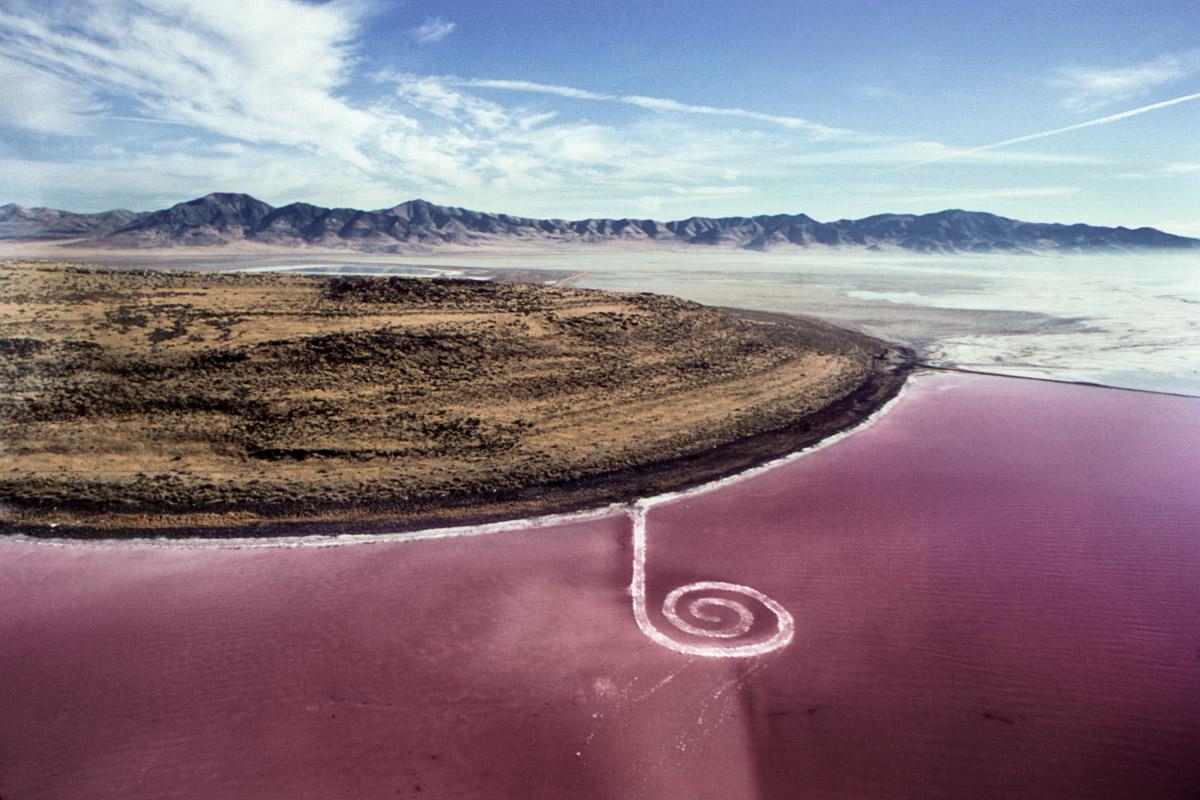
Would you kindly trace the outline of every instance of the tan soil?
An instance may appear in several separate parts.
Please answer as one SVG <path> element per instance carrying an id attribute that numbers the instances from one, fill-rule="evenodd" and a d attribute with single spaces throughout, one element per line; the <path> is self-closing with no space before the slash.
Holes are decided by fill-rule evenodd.
<path id="1" fill-rule="evenodd" d="M 787 428 L 854 395 L 880 395 L 885 350 L 880 343 L 823 325 L 769 316 L 743 317 L 670 297 L 469 281 L 112 271 L 66 264 L 0 264 L 0 500 L 0 521 L 12 530 L 58 526 L 121 533 L 160 529 L 181 534 L 200 528 L 287 522 L 388 520 L 389 524 L 520 513 L 676 487 L 749 460 L 700 468 L 698 458 L 718 447 Z"/>

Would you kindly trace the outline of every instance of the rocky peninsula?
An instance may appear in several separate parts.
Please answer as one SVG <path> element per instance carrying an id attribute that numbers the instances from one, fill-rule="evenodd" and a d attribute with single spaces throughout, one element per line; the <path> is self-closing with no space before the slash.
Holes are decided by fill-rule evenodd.
<path id="1" fill-rule="evenodd" d="M 910 361 L 906 352 L 814 320 L 720 310 L 671 297 L 468 280 L 292 276 L 113 270 L 66 264 L 11 262 L 0 266 L 0 365 L 6 390 L 0 400 L 0 524 L 10 532 L 91 537 L 278 534 L 403 529 L 535 514 L 623 500 L 696 484 L 794 450 L 858 420 L 898 390 Z"/>

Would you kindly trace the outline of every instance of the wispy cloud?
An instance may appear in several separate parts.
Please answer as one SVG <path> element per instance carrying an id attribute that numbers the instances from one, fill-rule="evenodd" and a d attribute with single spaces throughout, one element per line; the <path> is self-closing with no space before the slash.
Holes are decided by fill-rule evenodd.
<path id="1" fill-rule="evenodd" d="M 429 17 L 421 25 L 411 30 L 410 32 L 414 40 L 421 44 L 435 43 L 444 39 L 456 29 L 456 23 L 439 17 Z"/>
<path id="2" fill-rule="evenodd" d="M 77 101 L 131 106 L 146 118 L 188 124 L 233 138 L 318 149 L 332 157 L 364 167 L 368 164 L 356 141 L 382 123 L 378 116 L 348 105 L 337 97 L 337 90 L 348 77 L 349 42 L 359 21 L 352 7 L 342 4 L 313 5 L 282 0 L 259 0 L 233 8 L 233 2 L 182 2 L 178 0 L 146 0 L 95 5 L 22 3 L 16 0 L 0 11 L 0 55 L 19 61 L 70 85 Z M 14 87 L 0 85 L 0 100 L 8 100 Z"/>
<path id="3" fill-rule="evenodd" d="M 1117 173 L 1110 177 L 1133 180 L 1174 179 L 1182 177 L 1188 177 L 1200 174 L 1200 162 L 1172 162 L 1140 170 Z"/>
<path id="4" fill-rule="evenodd" d="M 1069 196 L 1081 191 L 1079 187 L 1069 186 L 1046 186 L 1042 187 L 1002 187 L 973 190 L 950 191 L 942 190 L 924 191 L 907 189 L 891 198 L 893 202 L 952 204 L 987 202 L 1002 200 Z"/>
<path id="5" fill-rule="evenodd" d="M 671 187 L 674 194 L 694 196 L 744 196 L 755 193 L 754 187 L 739 185 L 729 186 L 704 186 L 682 187 Z"/>
<path id="6" fill-rule="evenodd" d="M 1082 129 L 1108 124 L 1153 111 L 1200 99 L 1200 93 L 1193 93 L 1080 123 L 1045 131 L 1025 135 L 977 147 L 954 151 L 938 156 L 902 165 L 896 169 L 907 169 L 953 159 L 958 159 L 1013 145 L 1047 138 Z"/>
<path id="7" fill-rule="evenodd" d="M 1200 162 L 1174 162 L 1163 167 L 1162 171 L 1167 174 L 1174 175 L 1188 175 L 1200 173 Z"/>
<path id="8" fill-rule="evenodd" d="M 460 86 L 507 91 L 543 94 L 582 100 L 620 103 L 658 112 L 665 112 L 730 117 L 752 120 L 776 125 L 795 130 L 802 130 L 817 138 L 831 138 L 855 135 L 852 131 L 829 126 L 796 116 L 768 114 L 735 107 L 719 107 L 686 103 L 671 99 L 624 94 L 610 94 L 591 91 L 565 86 L 517 80 L 487 79 L 471 79 L 444 77 L 443 82 Z"/>
<path id="9" fill-rule="evenodd" d="M 1064 67 L 1048 83 L 1065 92 L 1063 106 L 1073 111 L 1090 112 L 1111 104 L 1131 100 L 1159 87 L 1190 76 L 1200 71 L 1200 49 L 1184 53 L 1164 55 L 1152 60 L 1128 66 L 1112 68 L 1073 66 Z"/>
<path id="10" fill-rule="evenodd" d="M 103 106 L 71 82 L 54 74 L 39 70 L 23 62 L 0 56 L 0 125 L 7 125 L 43 134 L 75 135 L 86 131 L 86 116 L 102 110 Z"/>
<path id="11" fill-rule="evenodd" d="M 834 167 L 856 165 L 885 167 L 891 165 L 899 168 L 953 158 L 989 165 L 1084 165 L 1109 163 L 1104 157 L 1074 153 L 1056 153 L 1025 150 L 981 151 L 970 153 L 933 141 L 910 141 L 904 142 L 882 143 L 878 145 L 827 149 L 812 152 L 792 153 L 782 156 L 779 164 L 789 166 Z"/>

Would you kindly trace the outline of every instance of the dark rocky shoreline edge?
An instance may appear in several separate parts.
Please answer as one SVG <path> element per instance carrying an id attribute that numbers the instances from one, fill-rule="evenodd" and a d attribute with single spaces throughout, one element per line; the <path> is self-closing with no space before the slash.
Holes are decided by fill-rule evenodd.
<path id="1" fill-rule="evenodd" d="M 317 517 L 264 522 L 162 527 L 96 527 L 87 525 L 18 523 L 0 525 L 0 536 L 17 536 L 50 541 L 122 541 L 156 539 L 179 540 L 205 540 L 396 534 L 439 528 L 476 526 L 524 518 L 577 512 L 688 489 L 725 478 L 810 447 L 827 438 L 858 425 L 899 393 L 911 373 L 921 365 L 914 350 L 808 317 L 726 308 L 729 312 L 752 319 L 786 324 L 800 320 L 837 330 L 874 352 L 872 372 L 862 384 L 840 400 L 782 426 L 728 442 L 687 456 L 589 476 L 579 479 L 492 494 L 474 494 L 407 504 L 403 509 L 380 503 L 353 507 L 362 518 Z"/>

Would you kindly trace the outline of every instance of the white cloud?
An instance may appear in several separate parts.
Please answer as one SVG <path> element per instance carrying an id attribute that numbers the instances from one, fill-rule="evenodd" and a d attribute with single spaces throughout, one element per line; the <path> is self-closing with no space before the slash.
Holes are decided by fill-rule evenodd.
<path id="1" fill-rule="evenodd" d="M 1162 172 L 1172 175 L 1187 175 L 1200 173 L 1200 162 L 1174 162 L 1162 168 Z"/>
<path id="2" fill-rule="evenodd" d="M 231 138 L 312 148 L 363 169 L 370 163 L 357 144 L 362 136 L 388 122 L 339 100 L 335 91 L 348 79 L 348 44 L 357 22 L 352 7 L 335 3 L 317 6 L 280 0 L 186 2 L 182 0 L 146 0 L 101 5 L 62 4 L 45 11 L 40 5 L 16 4 L 0 14 L 0 55 L 12 56 L 89 92 L 133 104 L 149 119 L 193 125 Z"/>
<path id="3" fill-rule="evenodd" d="M 1163 179 L 1171 179 L 1200 174 L 1200 162 L 1172 162 L 1143 170 L 1118 173 L 1111 176 L 1115 178 L 1136 180 Z"/>
<path id="4" fill-rule="evenodd" d="M 1148 91 L 1181 79 L 1200 71 L 1200 49 L 1177 55 L 1164 55 L 1150 61 L 1123 67 L 1109 68 L 1070 66 L 1062 68 L 1056 76 L 1050 80 L 1051 85 L 1066 92 L 1062 105 L 1073 111 L 1090 112 L 1114 103 L 1127 101 L 1145 95 Z"/>
<path id="5" fill-rule="evenodd" d="M 922 191 L 907 190 L 895 199 L 942 203 L 957 203 L 1045 197 L 1060 197 L 1076 194 L 1081 191 L 1079 187 L 1067 186 L 1047 186 L 1045 187 L 1002 187 L 985 189 L 949 191 L 944 190 Z"/>
<path id="6" fill-rule="evenodd" d="M 456 23 L 445 20 L 440 17 L 432 17 L 426 19 L 424 23 L 410 31 L 415 41 L 421 44 L 435 43 L 442 40 L 455 30 Z"/>
<path id="7" fill-rule="evenodd" d="M 620 158 L 623 147 L 622 138 L 614 129 L 597 124 L 579 123 L 575 124 L 562 124 L 551 127 L 545 127 L 527 132 L 522 138 L 529 146 L 533 153 L 548 161 L 587 165 L 602 165 L 614 162 Z"/>
<path id="8" fill-rule="evenodd" d="M 488 130 L 499 130 L 511 124 L 511 120 L 503 107 L 495 103 L 461 93 L 434 79 L 426 78 L 414 78 L 398 82 L 397 94 L 411 105 L 447 120 L 454 121 L 462 120 L 473 126 Z"/>
<path id="9" fill-rule="evenodd" d="M 696 196 L 743 196 L 751 194 L 755 191 L 753 187 L 736 185 L 732 186 L 721 186 L 702 185 L 689 187 L 672 187 L 672 192 L 679 195 Z"/>
<path id="10" fill-rule="evenodd" d="M 40 133 L 67 135 L 80 134 L 86 130 L 85 116 L 102 110 L 103 106 L 94 99 L 91 92 L 53 74 L 36 69 L 22 62 L 0 57 L 0 125 L 7 125 Z"/>
<path id="11" fill-rule="evenodd" d="M 957 157 L 964 161 L 989 165 L 1020 165 L 1049 164 L 1080 165 L 1108 163 L 1106 159 L 1098 156 L 1073 153 L 1058 153 L 1016 150 L 968 152 L 931 141 L 916 141 L 883 144 L 871 147 L 859 147 L 790 154 L 782 157 L 781 163 L 800 166 L 889 165 L 909 165 L 916 161 L 925 163 Z"/>
<path id="12" fill-rule="evenodd" d="M 671 99 L 644 96 L 600 93 L 565 86 L 516 80 L 480 79 L 468 79 L 445 77 L 443 81 L 450 84 L 496 90 L 544 94 L 574 99 L 620 103 L 662 113 L 674 113 L 732 117 L 763 122 L 805 132 L 818 139 L 851 136 L 853 132 L 817 123 L 800 117 L 761 113 L 735 107 L 718 107 L 685 103 Z"/>

